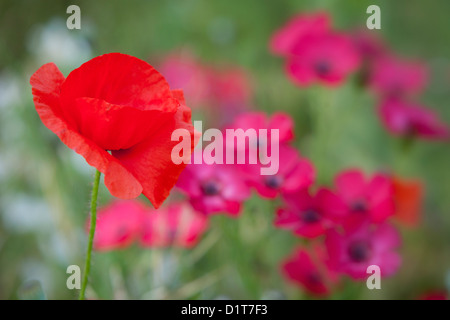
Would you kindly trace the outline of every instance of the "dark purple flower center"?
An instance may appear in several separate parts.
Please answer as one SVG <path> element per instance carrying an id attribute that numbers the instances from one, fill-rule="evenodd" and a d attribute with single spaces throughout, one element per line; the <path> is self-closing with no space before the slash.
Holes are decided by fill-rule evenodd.
<path id="1" fill-rule="evenodd" d="M 367 201 L 366 201 L 363 199 L 358 199 L 351 204 L 351 208 L 352 212 L 357 212 L 364 213 L 368 210 L 368 206 Z"/>
<path id="2" fill-rule="evenodd" d="M 349 255 L 352 261 L 357 262 L 362 262 L 367 261 L 370 257 L 371 253 L 371 249 L 370 244 L 366 241 L 356 241 L 352 243 L 351 243 L 348 250 Z"/>
<path id="3" fill-rule="evenodd" d="M 315 210 L 313 209 L 309 209 L 302 213 L 302 221 L 306 223 L 313 223 L 318 222 L 321 218 L 320 214 Z"/>
<path id="4" fill-rule="evenodd" d="M 208 196 L 212 196 L 216 195 L 220 193 L 220 186 L 217 182 L 212 180 L 208 180 L 208 181 L 203 182 L 201 186 L 201 189 L 204 195 Z"/>
<path id="5" fill-rule="evenodd" d="M 311 285 L 318 285 L 322 284 L 322 278 L 318 272 L 310 272 L 312 273 L 308 274 L 308 280 Z"/>
<path id="6" fill-rule="evenodd" d="M 255 146 L 259 151 L 264 147 L 267 145 L 271 144 L 270 143 L 269 137 L 261 136 L 262 135 L 258 136 L 255 142 Z M 270 147 L 268 151 L 267 149 L 267 152 L 270 152 Z M 269 130 L 268 129 L 270 135 L 270 128 Z"/>
<path id="7" fill-rule="evenodd" d="M 262 144 L 259 137 L 257 138 L 255 143 L 256 147 L 257 149 L 258 147 L 258 150 L 261 145 Z"/>
<path id="8" fill-rule="evenodd" d="M 282 178 L 276 175 L 270 175 L 272 176 L 268 176 L 265 180 L 265 184 L 268 188 L 273 189 L 277 189 L 281 186 L 282 182 Z"/>
<path id="9" fill-rule="evenodd" d="M 404 132 L 403 130 L 405 139 L 413 139 L 418 132 L 416 125 L 413 121 L 409 120 L 408 121 L 405 125 Z"/>
<path id="10" fill-rule="evenodd" d="M 320 60 L 315 63 L 314 68 L 316 72 L 319 76 L 324 76 L 328 74 L 331 70 L 331 66 L 329 62 L 324 60 Z"/>
<path id="11" fill-rule="evenodd" d="M 171 228 L 168 230 L 167 239 L 168 237 L 168 242 L 172 244 L 173 243 L 174 243 L 177 236 L 177 230 L 175 228 Z"/>

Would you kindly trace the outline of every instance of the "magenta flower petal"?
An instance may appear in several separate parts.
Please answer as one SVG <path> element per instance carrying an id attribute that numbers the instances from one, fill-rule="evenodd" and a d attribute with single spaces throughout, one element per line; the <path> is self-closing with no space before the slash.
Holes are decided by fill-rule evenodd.
<path id="1" fill-rule="evenodd" d="M 428 70 L 424 63 L 420 62 L 413 62 L 405 61 L 395 57 L 387 56 L 377 60 L 372 67 L 370 84 L 376 92 L 387 97 L 395 97 L 407 95 L 416 95 L 421 93 L 425 87 L 428 81 Z"/>
<path id="2" fill-rule="evenodd" d="M 326 12 L 317 12 L 319 13 L 307 14 L 300 14 L 294 17 L 284 26 L 275 32 L 270 41 L 270 48 L 273 53 L 281 55 L 287 55 L 291 53 L 295 45 L 305 37 L 313 35 L 322 34 L 328 32 L 330 28 L 331 20 L 329 16 Z"/>
<path id="3" fill-rule="evenodd" d="M 387 130 L 393 134 L 407 137 L 410 136 L 433 140 L 448 140 L 450 137 L 450 131 L 448 125 L 442 122 L 437 114 L 430 109 L 418 105 L 407 103 L 397 99 L 389 99 L 382 104 L 379 110 L 381 119 Z"/>
<path id="4" fill-rule="evenodd" d="M 289 57 L 287 64 L 287 70 L 294 82 L 302 86 L 305 86 L 317 81 L 327 85 L 334 86 L 341 84 L 346 77 L 355 71 L 359 67 L 361 58 L 355 46 L 348 36 L 334 33 L 330 33 L 325 35 L 309 37 L 295 46 L 292 53 Z"/>
<path id="5" fill-rule="evenodd" d="M 395 211 L 394 196 L 394 192 L 391 179 L 385 175 L 381 174 L 376 174 L 367 181 L 360 170 L 353 169 L 342 172 L 336 176 L 335 182 L 338 194 L 344 202 L 347 207 L 347 211 L 343 220 L 344 227 L 351 229 L 358 227 L 361 224 L 367 222 L 379 223 L 383 222 L 389 217 L 393 215 Z"/>
<path id="6" fill-rule="evenodd" d="M 246 184 L 236 166 L 215 164 L 208 165 L 204 162 L 201 164 L 190 163 L 181 175 L 178 181 L 177 186 L 183 193 L 187 195 L 191 204 L 195 209 L 204 214 L 227 213 L 234 215 L 238 214 L 240 210 L 240 203 L 250 196 L 250 189 Z"/>
<path id="7" fill-rule="evenodd" d="M 289 258 L 286 259 L 282 264 L 282 270 L 285 277 L 289 280 L 305 288 L 309 293 L 320 296 L 326 296 L 331 292 L 330 285 L 335 283 L 338 280 L 336 276 L 327 266 L 321 248 L 314 247 L 313 250 L 308 251 L 308 250 L 301 248 L 296 249 Z M 312 251 L 315 254 L 311 254 Z"/>
<path id="8" fill-rule="evenodd" d="M 391 225 L 383 224 L 371 228 L 369 224 L 363 224 L 357 229 L 340 234 L 336 230 L 332 230 L 327 233 L 327 237 L 325 241 L 329 255 L 329 262 L 333 269 L 339 272 L 345 273 L 353 278 L 362 280 L 367 278 L 367 268 L 371 265 L 379 265 L 382 276 L 390 276 L 397 272 L 401 264 L 401 259 L 397 251 L 400 244 L 400 237 L 397 231 Z"/>

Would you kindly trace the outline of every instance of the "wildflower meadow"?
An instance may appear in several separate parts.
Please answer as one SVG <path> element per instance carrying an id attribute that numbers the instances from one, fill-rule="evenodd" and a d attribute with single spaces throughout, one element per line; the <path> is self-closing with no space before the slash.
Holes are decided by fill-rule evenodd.
<path id="1" fill-rule="evenodd" d="M 386 299 L 419 300 L 447 300 L 450 296 L 450 63 L 448 1 L 375 1 L 298 1 L 115 1 L 6 1 L 0 7 L 0 299 L 43 300 L 308 300 L 315 299 L 348 300 Z M 190 305 L 176 310 L 177 314 L 210 314 L 220 310 L 198 309 Z M 257 302 L 251 312 L 257 315 L 270 314 L 270 306 Z M 251 311 L 228 306 L 222 312 L 242 315 Z"/>

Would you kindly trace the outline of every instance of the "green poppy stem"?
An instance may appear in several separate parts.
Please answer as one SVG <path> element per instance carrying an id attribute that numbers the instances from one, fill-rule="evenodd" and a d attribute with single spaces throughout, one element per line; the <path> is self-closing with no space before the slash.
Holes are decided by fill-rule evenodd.
<path id="1" fill-rule="evenodd" d="M 97 203 L 99 184 L 100 180 L 101 172 L 97 170 L 95 175 L 91 199 L 90 210 L 91 217 L 90 218 L 90 227 L 88 245 L 86 255 L 86 259 L 85 263 L 84 274 L 81 288 L 79 296 L 79 300 L 85 300 L 85 293 L 88 281 L 89 271 L 90 273 L 91 260 L 91 256 L 96 226 Z"/>

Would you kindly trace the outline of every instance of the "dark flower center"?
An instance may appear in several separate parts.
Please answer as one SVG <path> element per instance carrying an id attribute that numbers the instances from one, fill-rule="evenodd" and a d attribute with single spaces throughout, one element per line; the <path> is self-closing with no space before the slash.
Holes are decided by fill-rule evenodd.
<path id="1" fill-rule="evenodd" d="M 403 131 L 404 136 L 406 141 L 408 140 L 412 140 L 415 136 L 417 133 L 417 129 L 415 123 L 414 123 L 410 120 L 408 120 Z"/>
<path id="2" fill-rule="evenodd" d="M 304 221 L 306 223 L 313 223 L 318 222 L 321 218 L 320 214 L 315 210 L 313 209 L 309 209 L 302 213 L 302 221 Z"/>
<path id="3" fill-rule="evenodd" d="M 366 241 L 358 241 L 351 243 L 349 247 L 349 255 L 352 261 L 357 262 L 362 262 L 366 261 L 370 258 L 371 252 L 370 244 Z"/>
<path id="4" fill-rule="evenodd" d="M 319 273 L 315 272 L 311 272 L 308 276 L 308 280 L 311 285 L 318 285 L 322 284 L 322 278 Z"/>
<path id="5" fill-rule="evenodd" d="M 255 142 L 255 147 L 259 150 L 268 144 L 268 137 L 260 136 L 258 136 Z M 268 151 L 270 151 L 269 149 Z"/>
<path id="6" fill-rule="evenodd" d="M 171 228 L 168 230 L 167 239 L 168 237 L 168 242 L 172 244 L 174 243 L 177 236 L 177 230 L 173 228 Z"/>
<path id="7" fill-rule="evenodd" d="M 216 181 L 208 180 L 210 181 L 206 181 L 201 185 L 201 189 L 204 195 L 209 196 L 213 196 L 219 194 L 220 190 L 220 186 Z"/>
<path id="8" fill-rule="evenodd" d="M 321 60 L 315 63 L 314 68 L 317 74 L 321 76 L 324 76 L 328 74 L 331 70 L 331 66 L 329 62 L 324 60 Z"/>
<path id="9" fill-rule="evenodd" d="M 265 181 L 265 184 L 268 188 L 273 189 L 277 189 L 281 186 L 282 182 L 282 178 L 278 176 L 274 175 L 270 176 L 268 176 Z"/>
<path id="10" fill-rule="evenodd" d="M 368 210 L 368 206 L 367 201 L 364 200 L 364 199 L 360 199 L 355 201 L 351 204 L 351 208 L 352 212 L 357 212 L 364 213 Z"/>

